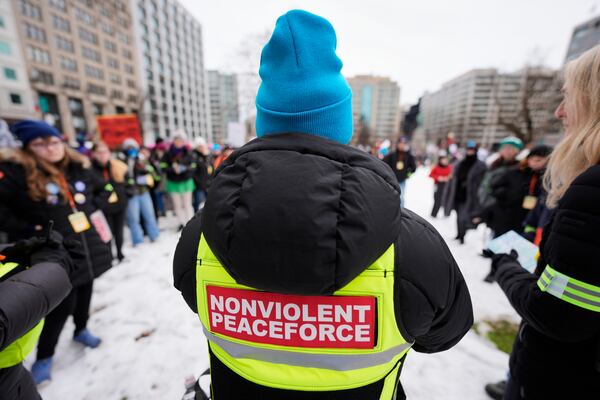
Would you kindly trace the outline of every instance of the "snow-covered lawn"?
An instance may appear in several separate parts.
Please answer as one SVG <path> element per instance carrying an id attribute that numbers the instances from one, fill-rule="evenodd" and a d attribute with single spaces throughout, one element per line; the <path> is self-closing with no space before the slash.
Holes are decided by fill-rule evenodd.
<path id="1" fill-rule="evenodd" d="M 94 350 L 85 349 L 71 340 L 73 325 L 69 320 L 55 353 L 52 383 L 40 389 L 44 400 L 89 400 L 180 399 L 183 392 L 184 378 L 188 375 L 197 375 L 208 366 L 206 345 L 197 317 L 190 311 L 177 290 L 172 287 L 171 263 L 178 236 L 174 229 L 175 221 L 161 220 L 162 233 L 158 243 L 125 249 L 129 262 L 116 266 L 96 281 L 89 328 L 104 339 L 102 345 Z M 409 398 L 416 400 L 461 399 L 487 399 L 482 387 L 485 383 L 502 379 L 506 373 L 508 358 L 491 343 L 471 331 L 457 346 L 446 352 L 430 355 L 410 352 L 402 374 L 402 382 Z M 489 262 L 478 256 L 484 240 L 483 228 L 468 233 L 465 245 L 459 246 L 452 238 L 456 235 L 454 217 L 430 219 L 433 185 L 425 169 L 420 169 L 409 181 L 407 187 L 407 207 L 430 220 L 447 241 L 466 279 L 471 293 L 476 321 L 488 318 L 506 317 L 518 322 L 517 316 L 497 285 L 491 285 L 482 281 L 489 269 Z"/>

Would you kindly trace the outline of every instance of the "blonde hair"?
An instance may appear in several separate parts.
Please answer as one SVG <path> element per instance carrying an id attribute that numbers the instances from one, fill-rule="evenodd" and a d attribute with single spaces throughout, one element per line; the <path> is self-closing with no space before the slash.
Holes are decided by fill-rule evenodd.
<path id="1" fill-rule="evenodd" d="M 568 95 L 573 102 L 576 115 L 569 115 L 569 121 L 571 133 L 563 139 L 552 154 L 549 161 L 547 171 L 544 177 L 544 185 L 548 192 L 547 205 L 552 208 L 556 206 L 574 180 L 583 172 L 600 161 L 600 44 L 586 52 L 576 59 L 568 63 L 565 68 L 565 86 L 569 91 Z"/>

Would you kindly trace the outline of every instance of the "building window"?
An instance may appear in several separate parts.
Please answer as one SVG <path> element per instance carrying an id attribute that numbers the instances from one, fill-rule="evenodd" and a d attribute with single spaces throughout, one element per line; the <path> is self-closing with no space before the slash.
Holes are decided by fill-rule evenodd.
<path id="1" fill-rule="evenodd" d="M 71 53 L 74 53 L 74 45 L 72 41 L 64 38 L 64 37 L 57 35 L 55 38 L 55 43 L 57 48 L 64 51 Z"/>
<path id="2" fill-rule="evenodd" d="M 117 60 L 109 57 L 107 60 L 107 65 L 112 68 L 115 69 L 119 69 L 119 64 Z"/>
<path id="3" fill-rule="evenodd" d="M 109 74 L 109 78 L 112 83 L 119 84 L 121 83 L 121 79 L 119 75 L 115 74 Z"/>
<path id="4" fill-rule="evenodd" d="M 65 0 L 49 0 L 49 4 L 53 7 L 57 9 L 62 11 L 66 11 L 66 4 Z"/>
<path id="5" fill-rule="evenodd" d="M 79 90 L 80 86 L 80 81 L 77 79 L 72 77 L 66 76 L 65 76 L 64 80 L 63 87 L 68 88 Z"/>
<path id="6" fill-rule="evenodd" d="M 103 105 L 101 104 L 96 103 L 92 103 L 92 111 L 95 116 L 99 116 L 103 114 Z"/>
<path id="7" fill-rule="evenodd" d="M 123 93 L 121 91 L 117 90 L 113 90 L 111 94 L 111 97 L 115 99 L 122 99 L 123 97 Z"/>
<path id="8" fill-rule="evenodd" d="M 35 69 L 32 69 L 32 81 L 42 83 L 49 85 L 53 85 L 54 83 L 53 75 L 51 73 L 37 69 L 33 68 Z"/>
<path id="9" fill-rule="evenodd" d="M 20 94 L 14 93 L 10 93 L 10 99 L 11 103 L 17 105 L 21 105 L 22 103 L 22 98 Z"/>
<path id="10" fill-rule="evenodd" d="M 102 70 L 89 65 L 85 65 L 85 72 L 87 76 L 101 80 L 104 79 L 104 74 Z"/>
<path id="11" fill-rule="evenodd" d="M 118 114 L 125 114 L 125 108 L 121 106 L 116 106 L 115 109 L 115 113 Z"/>
<path id="12" fill-rule="evenodd" d="M 131 59 L 132 57 L 132 52 L 127 49 L 122 49 L 122 56 L 126 58 Z"/>
<path id="13" fill-rule="evenodd" d="M 88 30 L 81 27 L 79 27 L 79 37 L 83 40 L 90 43 L 98 45 L 98 39 L 97 35 L 93 33 Z"/>
<path id="14" fill-rule="evenodd" d="M 67 57 L 61 56 L 60 57 L 60 64 L 63 69 L 71 71 L 77 71 L 77 62 L 73 59 Z"/>
<path id="15" fill-rule="evenodd" d="M 76 98 L 68 98 L 68 105 L 71 112 L 72 118 L 72 122 L 74 127 L 77 132 L 86 132 L 86 124 L 84 114 L 83 104 L 81 100 Z"/>
<path id="16" fill-rule="evenodd" d="M 17 80 L 17 75 L 15 70 L 11 68 L 5 67 L 4 68 L 4 75 L 6 79 L 13 80 Z"/>
<path id="17" fill-rule="evenodd" d="M 94 50 L 85 46 L 81 46 L 83 47 L 81 48 L 83 57 L 93 61 L 95 61 L 99 63 L 102 61 L 100 52 Z"/>
<path id="18" fill-rule="evenodd" d="M 3 41 L 0 41 L 0 54 L 7 54 L 7 55 L 11 54 L 11 49 L 9 44 Z"/>
<path id="19" fill-rule="evenodd" d="M 24 0 L 20 0 L 19 3 L 21 14 L 36 20 L 41 21 L 42 19 L 42 15 L 41 8 L 32 4 L 29 2 Z"/>
<path id="20" fill-rule="evenodd" d="M 30 60 L 37 63 L 49 65 L 51 63 L 50 58 L 50 54 L 46 51 L 36 47 L 31 46 L 27 46 L 26 48 L 26 52 L 29 59 Z"/>
<path id="21" fill-rule="evenodd" d="M 110 51 L 111 52 L 116 53 L 117 51 L 117 46 L 115 43 L 108 40 L 105 40 L 105 49 Z"/>
<path id="22" fill-rule="evenodd" d="M 28 37 L 28 38 L 38 42 L 45 43 L 46 43 L 46 35 L 44 30 L 33 25 L 27 24 L 26 22 L 25 27 L 26 36 Z"/>
<path id="23" fill-rule="evenodd" d="M 130 88 L 135 88 L 135 82 L 132 80 L 128 79 L 127 82 L 127 86 Z"/>
<path id="24" fill-rule="evenodd" d="M 75 11 L 75 15 L 78 20 L 92 26 L 96 23 L 93 17 L 86 11 L 78 7 L 76 7 Z"/>
<path id="25" fill-rule="evenodd" d="M 106 91 L 104 87 L 97 85 L 93 84 L 89 84 L 88 87 L 88 93 L 99 95 L 105 95 L 106 93 Z"/>
<path id="26" fill-rule="evenodd" d="M 55 28 L 64 32 L 70 32 L 70 25 L 69 21 L 65 19 L 53 14 L 52 16 L 54 29 Z"/>
<path id="27" fill-rule="evenodd" d="M 112 18 L 112 13 L 106 7 L 102 6 L 100 10 L 101 15 L 107 18 Z"/>
<path id="28" fill-rule="evenodd" d="M 108 24 L 104 22 L 101 23 L 101 28 L 103 32 L 111 35 L 114 34 L 115 30 L 113 26 Z"/>
<path id="29" fill-rule="evenodd" d="M 134 69 L 132 65 L 126 64 L 125 64 L 124 68 L 127 73 L 133 75 L 134 73 Z"/>
<path id="30" fill-rule="evenodd" d="M 129 36 L 126 34 L 122 32 L 117 32 L 117 36 L 120 42 L 125 44 L 129 44 L 130 42 Z"/>

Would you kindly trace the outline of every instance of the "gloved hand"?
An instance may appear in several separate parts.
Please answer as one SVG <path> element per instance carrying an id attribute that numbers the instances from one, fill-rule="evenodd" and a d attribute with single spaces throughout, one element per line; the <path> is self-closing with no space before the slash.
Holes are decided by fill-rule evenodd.
<path id="1" fill-rule="evenodd" d="M 45 262 L 54 262 L 62 266 L 66 271 L 70 277 L 77 268 L 76 264 L 73 261 L 72 257 L 78 258 L 85 257 L 81 244 L 77 241 L 73 240 L 64 240 L 61 234 L 55 231 L 51 231 L 46 237 L 37 236 L 18 241 L 14 245 L 4 249 L 3 253 L 9 261 L 16 262 L 22 265 L 30 267 L 38 263 Z"/>
<path id="2" fill-rule="evenodd" d="M 495 281 L 495 277 L 499 266 L 507 262 L 514 261 L 518 261 L 518 252 L 515 250 L 513 248 L 509 254 L 505 253 L 501 253 L 497 254 L 488 249 L 484 249 L 482 252 L 482 256 L 486 258 L 490 258 L 492 260 L 491 264 L 491 268 L 489 273 L 484 279 L 484 281 L 491 283 Z"/>

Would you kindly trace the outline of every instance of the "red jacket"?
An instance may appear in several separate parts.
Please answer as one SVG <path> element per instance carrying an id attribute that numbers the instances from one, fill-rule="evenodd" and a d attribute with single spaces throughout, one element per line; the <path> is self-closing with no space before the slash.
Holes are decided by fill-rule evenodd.
<path id="1" fill-rule="evenodd" d="M 438 164 L 436 164 L 431 170 L 429 177 L 433 178 L 436 184 L 440 182 L 440 181 L 445 182 L 447 182 L 452 172 L 452 166 L 448 165 L 444 167 Z"/>

